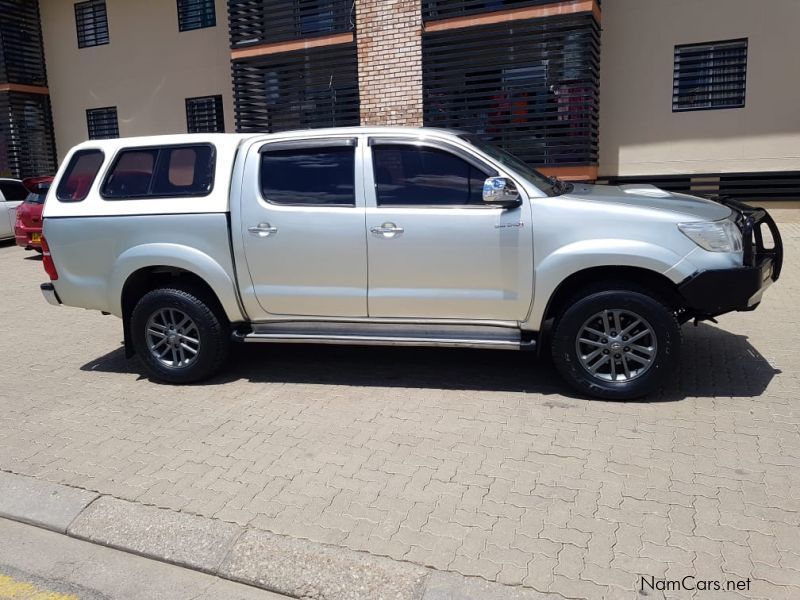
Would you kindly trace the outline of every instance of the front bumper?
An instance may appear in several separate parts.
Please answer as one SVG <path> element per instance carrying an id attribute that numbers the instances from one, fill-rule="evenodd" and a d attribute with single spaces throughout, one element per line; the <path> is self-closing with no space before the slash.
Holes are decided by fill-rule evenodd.
<path id="1" fill-rule="evenodd" d="M 57 306 L 61 305 L 62 303 L 55 289 L 54 285 L 51 282 L 40 284 L 41 291 L 45 299 L 48 303 L 52 305 Z"/>
<path id="2" fill-rule="evenodd" d="M 737 215 L 737 223 L 743 233 L 743 266 L 738 268 L 702 271 L 690 277 L 679 285 L 679 292 L 683 297 L 686 308 L 696 316 L 714 317 L 728 312 L 753 310 L 760 302 L 763 294 L 769 286 L 779 278 L 783 261 L 783 246 L 780 233 L 774 221 L 766 210 L 754 208 L 734 201 L 725 200 L 721 202 L 734 210 Z M 773 241 L 773 247 L 767 248 L 764 241 L 764 226 L 768 229 Z"/>

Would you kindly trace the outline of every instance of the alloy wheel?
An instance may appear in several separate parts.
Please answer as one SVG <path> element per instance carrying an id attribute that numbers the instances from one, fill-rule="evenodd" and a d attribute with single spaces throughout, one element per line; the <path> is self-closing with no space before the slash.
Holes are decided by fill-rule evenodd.
<path id="1" fill-rule="evenodd" d="M 657 351 L 657 339 L 652 326 L 642 317 L 633 312 L 626 310 L 609 309 L 598 313 L 587 320 L 580 329 L 576 341 L 576 352 L 581 365 L 591 376 L 605 381 L 618 382 L 632 381 L 643 376 L 653 365 Z"/>
<path id="2" fill-rule="evenodd" d="M 148 320 L 146 327 L 146 337 L 147 345 L 152 357 L 168 368 L 182 368 L 191 365 L 197 358 L 200 348 L 200 336 L 198 328 L 194 321 L 183 311 L 173 308 L 163 308 L 154 312 Z"/>

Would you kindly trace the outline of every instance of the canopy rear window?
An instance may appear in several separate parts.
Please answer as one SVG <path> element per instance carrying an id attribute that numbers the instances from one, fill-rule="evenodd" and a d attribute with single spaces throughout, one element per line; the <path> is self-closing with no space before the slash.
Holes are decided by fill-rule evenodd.
<path id="1" fill-rule="evenodd" d="M 120 151 L 102 186 L 101 193 L 104 199 L 115 200 L 190 196 L 195 197 L 209 195 L 213 188 L 216 155 L 214 147 L 208 144 L 142 148 L 131 148 Z"/>
<path id="2" fill-rule="evenodd" d="M 81 150 L 74 153 L 56 189 L 56 198 L 62 202 L 80 202 L 86 198 L 104 161 L 104 153 L 100 150 L 94 149 L 92 150 Z"/>

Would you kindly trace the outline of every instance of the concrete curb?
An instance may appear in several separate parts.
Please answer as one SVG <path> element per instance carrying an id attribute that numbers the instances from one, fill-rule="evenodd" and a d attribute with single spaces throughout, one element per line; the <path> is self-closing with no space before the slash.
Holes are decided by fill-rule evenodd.
<path id="1" fill-rule="evenodd" d="M 48 529 L 61 533 L 66 533 L 67 528 L 82 511 L 100 496 L 99 494 L 76 488 L 46 482 L 31 478 L 0 471 L 0 517 L 22 522 Z"/>
<path id="2" fill-rule="evenodd" d="M 43 482 L 30 477 L 0 471 L 0 517 L 35 525 L 76 538 L 173 564 L 296 598 L 328 600 L 523 600 L 564 599 L 558 596 L 542 594 L 528 588 L 510 587 L 453 573 L 440 572 L 410 563 L 272 533 L 214 519 L 141 504 L 62 485 Z"/>

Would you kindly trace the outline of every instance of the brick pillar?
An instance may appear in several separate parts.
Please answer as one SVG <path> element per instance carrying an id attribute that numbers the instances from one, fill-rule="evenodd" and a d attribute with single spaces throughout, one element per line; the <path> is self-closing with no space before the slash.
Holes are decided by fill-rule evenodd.
<path id="1" fill-rule="evenodd" d="M 420 0 L 356 0 L 356 23 L 360 104 L 360 120 L 362 125 L 391 125 L 422 126 L 422 80 L 421 35 L 422 24 Z"/>

